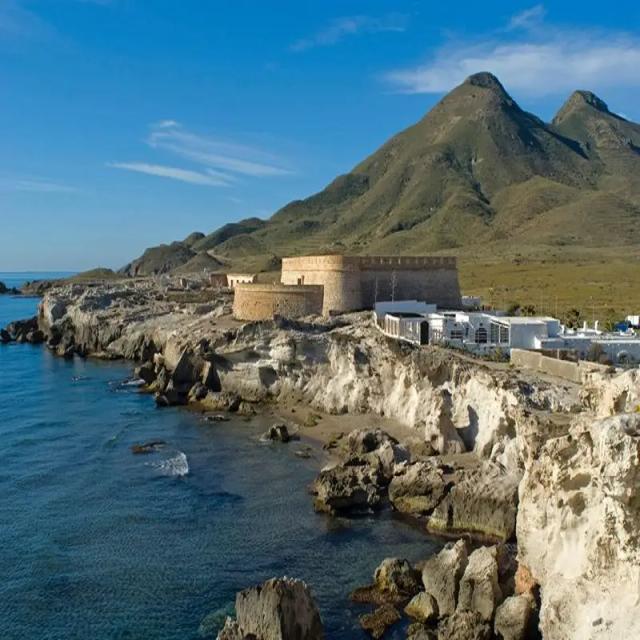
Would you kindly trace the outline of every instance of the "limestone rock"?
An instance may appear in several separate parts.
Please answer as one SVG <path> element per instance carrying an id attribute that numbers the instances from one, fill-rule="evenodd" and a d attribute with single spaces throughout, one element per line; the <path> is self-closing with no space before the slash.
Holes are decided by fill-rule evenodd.
<path id="1" fill-rule="evenodd" d="M 371 613 L 363 614 L 359 619 L 362 628 L 370 634 L 372 638 L 377 639 L 382 638 L 388 628 L 400 620 L 401 616 L 395 607 L 390 604 L 383 604 Z"/>
<path id="2" fill-rule="evenodd" d="M 436 555 L 428 559 L 424 565 L 422 576 L 425 591 L 436 600 L 440 617 L 454 614 L 456 608 L 459 584 L 467 565 L 468 560 L 467 547 L 464 540 L 458 540 L 455 544 L 449 543 Z"/>
<path id="3" fill-rule="evenodd" d="M 403 597 L 410 597 L 417 593 L 421 587 L 421 577 L 419 572 L 414 569 L 406 559 L 392 558 L 386 558 L 376 569 L 374 575 L 374 583 L 381 592 L 396 595 Z"/>
<path id="4" fill-rule="evenodd" d="M 438 627 L 438 640 L 491 640 L 492 636 L 492 631 L 490 626 L 477 612 L 465 611 L 457 611 L 452 615 L 442 620 Z"/>
<path id="5" fill-rule="evenodd" d="M 314 491 L 316 495 L 315 506 L 317 510 L 332 513 L 340 513 L 373 510 L 380 508 L 385 493 L 384 478 L 377 469 L 364 465 L 353 466 L 347 465 L 338 465 L 331 468 L 322 470 L 314 483 Z"/>
<path id="6" fill-rule="evenodd" d="M 408 626 L 406 636 L 407 640 L 437 640 L 437 631 L 426 626 L 421 623 L 413 623 Z"/>
<path id="7" fill-rule="evenodd" d="M 488 621 L 492 620 L 495 609 L 501 599 L 502 595 L 498 582 L 498 574 L 497 551 L 496 547 L 480 547 L 472 552 L 468 559 L 468 563 L 460 583 L 457 609 L 464 611 L 474 611 L 480 614 L 483 620 Z"/>
<path id="8" fill-rule="evenodd" d="M 634 412 L 597 420 L 589 416 L 578 417 L 554 436 L 541 441 L 534 432 L 524 433 L 522 442 L 526 473 L 521 483 L 517 533 L 519 561 L 530 570 L 534 581 L 541 585 L 540 627 L 545 640 L 576 638 L 583 640 L 611 640 L 640 637 L 640 574 L 638 570 L 640 563 L 640 414 Z"/>
<path id="9" fill-rule="evenodd" d="M 496 636 L 501 640 L 526 640 L 532 636 L 532 616 L 534 605 L 533 598 L 529 595 L 510 596 L 497 608 L 495 616 L 494 629 Z"/>
<path id="10" fill-rule="evenodd" d="M 236 597 L 236 620 L 227 619 L 225 626 L 218 636 L 218 640 L 236 640 L 250 638 L 257 640 L 321 640 L 324 636 L 320 615 L 306 584 L 302 581 L 286 578 L 269 580 L 261 585 L 239 592 Z"/>
<path id="11" fill-rule="evenodd" d="M 438 615 L 438 606 L 433 596 L 425 592 L 421 592 L 414 596 L 404 610 L 408 616 L 422 623 L 428 623 L 437 619 Z"/>
<path id="12" fill-rule="evenodd" d="M 395 509 L 403 513 L 414 515 L 429 515 L 444 497 L 448 488 L 448 484 L 445 478 L 443 469 L 436 460 L 428 460 L 406 465 L 399 470 L 393 478 L 389 486 L 389 498 Z"/>

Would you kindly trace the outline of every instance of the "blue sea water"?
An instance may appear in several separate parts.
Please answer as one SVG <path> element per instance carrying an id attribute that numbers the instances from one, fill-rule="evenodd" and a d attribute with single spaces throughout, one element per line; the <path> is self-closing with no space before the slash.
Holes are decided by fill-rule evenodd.
<path id="1" fill-rule="evenodd" d="M 230 611 L 237 590 L 274 576 L 286 575 L 306 579 L 317 599 L 329 639 L 364 638 L 356 619 L 365 610 L 348 602 L 349 590 L 367 582 L 380 560 L 393 554 L 415 561 L 428 557 L 439 545 L 423 533 L 387 515 L 339 521 L 314 513 L 307 487 L 317 472 L 318 459 L 305 460 L 295 456 L 296 445 L 261 445 L 259 435 L 268 425 L 264 418 L 209 424 L 187 410 L 155 408 L 152 398 L 123 383 L 131 373 L 129 364 L 56 359 L 43 347 L 13 344 L 0 347 L 0 640 L 188 640 L 215 636 L 216 624 Z M 37 299 L 0 296 L 0 326 L 35 313 Z M 152 455 L 132 455 L 131 444 L 160 439 L 167 445 Z M 0 274 L 0 280 L 11 286 L 29 277 Z"/>

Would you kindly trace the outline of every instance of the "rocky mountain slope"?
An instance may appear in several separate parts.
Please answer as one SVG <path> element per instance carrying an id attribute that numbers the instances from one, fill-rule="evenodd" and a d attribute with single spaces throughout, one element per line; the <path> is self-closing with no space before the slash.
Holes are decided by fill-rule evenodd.
<path id="1" fill-rule="evenodd" d="M 380 149 L 318 193 L 306 199 L 289 203 L 266 221 L 251 219 L 225 226 L 194 243 L 173 244 L 164 265 L 158 265 L 159 249 L 136 262 L 138 272 L 174 268 L 176 262 L 186 263 L 190 251 L 206 251 L 231 263 L 253 258 L 281 256 L 299 252 L 336 251 L 413 254 L 427 252 L 464 253 L 487 250 L 512 253 L 515 245 L 523 255 L 534 254 L 542 247 L 572 247 L 583 249 L 640 245 L 640 126 L 610 112 L 605 103 L 591 92 L 576 91 L 549 124 L 520 108 L 494 75 L 481 73 L 472 76 L 442 99 L 422 120 L 388 140 Z"/>

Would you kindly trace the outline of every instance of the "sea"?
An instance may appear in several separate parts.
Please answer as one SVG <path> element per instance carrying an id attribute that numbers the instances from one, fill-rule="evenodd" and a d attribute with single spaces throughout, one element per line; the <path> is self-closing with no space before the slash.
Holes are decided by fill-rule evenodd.
<path id="1" fill-rule="evenodd" d="M 294 455 L 300 444 L 263 444 L 259 436 L 270 425 L 265 417 L 211 424 L 195 413 L 180 408 L 156 409 L 153 399 L 131 383 L 131 363 L 59 359 L 42 346 L 0 344 L 0 640 L 192 640 L 215 637 L 226 615 L 232 614 L 235 592 L 273 577 L 286 575 L 307 581 L 317 601 L 329 640 L 367 638 L 358 625 L 358 616 L 369 609 L 349 602 L 349 591 L 371 581 L 372 573 L 383 557 L 396 556 L 419 562 L 433 554 L 441 543 L 388 513 L 352 519 L 331 518 L 314 512 L 308 487 L 316 475 L 321 454 L 317 446 L 310 460 Z M 38 299 L 0 295 L 0 325 L 36 314 Z M 0 274 L 0 282 L 19 287 L 25 280 L 56 277 L 67 274 Z M 134 456 L 131 446 L 150 441 L 163 441 L 154 453 Z M 399 627 L 390 638 L 405 637 Z"/>

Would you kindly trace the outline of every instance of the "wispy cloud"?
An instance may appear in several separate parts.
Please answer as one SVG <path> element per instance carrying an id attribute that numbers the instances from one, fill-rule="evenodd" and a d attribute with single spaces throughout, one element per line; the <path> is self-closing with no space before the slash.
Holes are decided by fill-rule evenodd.
<path id="1" fill-rule="evenodd" d="M 578 88 L 600 90 L 614 87 L 619 88 L 640 88 L 640 38 L 621 32 L 558 29 L 546 24 L 539 28 L 535 26 L 542 18 L 544 9 L 540 5 L 513 18 L 509 25 L 525 31 L 520 34 L 503 29 L 499 37 L 495 31 L 481 41 L 452 41 L 440 49 L 425 63 L 414 67 L 395 70 L 384 75 L 384 79 L 399 91 L 407 93 L 442 93 L 448 91 L 461 82 L 469 75 L 481 71 L 489 71 L 497 75 L 506 86 L 522 95 L 536 97 L 566 93 Z"/>
<path id="2" fill-rule="evenodd" d="M 174 121 L 164 121 L 154 127 L 148 139 L 148 144 L 153 148 L 168 151 L 217 171 L 224 171 L 254 177 L 264 177 L 290 174 L 292 172 L 283 166 L 281 160 L 275 156 L 259 149 L 190 132 Z"/>
<path id="3" fill-rule="evenodd" d="M 546 15 L 546 10 L 543 4 L 538 4 L 512 16 L 507 27 L 510 29 L 530 29 L 540 24 L 544 19 Z"/>
<path id="4" fill-rule="evenodd" d="M 280 176 L 292 173 L 277 156 L 253 147 L 193 133 L 174 120 L 166 119 L 151 125 L 146 144 L 158 152 L 171 154 L 191 163 L 196 168 L 186 168 L 146 162 L 109 162 L 107 166 L 165 178 L 169 178 L 192 184 L 215 187 L 228 187 L 242 177 L 252 177 L 256 178 Z"/>
<path id="5" fill-rule="evenodd" d="M 212 171 L 205 171 L 203 172 L 162 165 L 152 164 L 137 162 L 114 162 L 107 165 L 112 168 L 121 169 L 158 177 L 168 178 L 192 184 L 207 186 L 220 187 L 229 186 L 230 181 L 227 177 Z"/>
<path id="6" fill-rule="evenodd" d="M 337 18 L 331 22 L 325 27 L 309 37 L 299 39 L 289 47 L 293 52 L 301 52 L 312 48 L 335 45 L 347 37 L 362 34 L 372 34 L 384 32 L 402 32 L 406 30 L 408 17 L 403 14 L 394 13 L 379 17 L 363 15 L 350 16 Z"/>
<path id="7" fill-rule="evenodd" d="M 79 191 L 76 187 L 68 185 L 46 178 L 30 176 L 0 176 L 0 191 L 28 192 L 33 193 L 75 193 Z"/>

